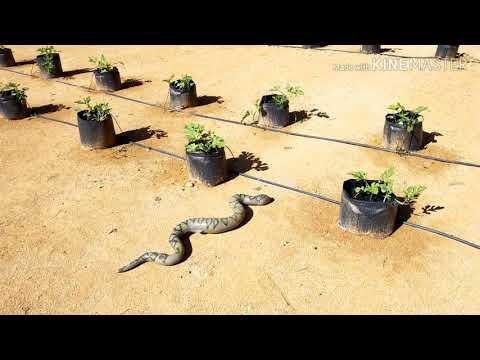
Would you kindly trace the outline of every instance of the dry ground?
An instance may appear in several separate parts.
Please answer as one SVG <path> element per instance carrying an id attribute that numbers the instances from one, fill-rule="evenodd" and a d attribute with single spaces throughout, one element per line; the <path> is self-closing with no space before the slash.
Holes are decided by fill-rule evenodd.
<path id="1" fill-rule="evenodd" d="M 403 226 L 385 241 L 345 234 L 337 226 L 338 206 L 239 177 L 214 188 L 184 187 L 188 179 L 184 162 L 127 144 L 96 152 L 79 148 L 78 128 L 38 118 L 19 121 L 0 121 L 0 314 L 263 314 L 480 313 L 480 251 L 448 239 Z M 144 84 L 119 91 L 121 95 L 161 104 L 168 94 L 164 78 L 189 72 L 196 81 L 199 96 L 222 97 L 222 101 L 199 106 L 195 111 L 238 121 L 253 101 L 275 84 L 292 83 L 303 87 L 306 95 L 292 102 L 291 111 L 318 109 L 329 117 L 314 117 L 290 126 L 289 130 L 380 145 L 386 106 L 396 100 L 413 107 L 424 104 L 432 110 L 425 115 L 425 130 L 442 134 L 421 153 L 480 163 L 477 101 L 480 94 L 480 63 L 466 64 L 463 71 L 456 62 L 451 68 L 436 70 L 335 71 L 334 64 L 371 64 L 373 56 L 343 52 L 260 46 L 59 46 L 65 72 L 90 67 L 88 56 L 102 54 L 125 65 L 119 67 L 123 79 L 138 79 Z M 480 244 L 478 203 L 480 195 L 479 169 L 447 164 L 310 139 L 300 138 L 174 113 L 102 94 L 89 94 L 94 100 L 108 100 L 124 132 L 149 127 L 166 133 L 139 142 L 183 155 L 183 125 L 194 120 L 222 135 L 236 156 L 245 151 L 259 158 L 261 166 L 249 174 L 339 199 L 342 182 L 350 171 L 363 168 L 374 176 L 392 164 L 397 170 L 397 185 L 421 183 L 429 187 L 417 204 L 411 222 L 433 227 Z M 187 217 L 228 215 L 228 197 L 238 192 L 250 194 L 265 193 L 276 199 L 270 206 L 252 208 L 254 216 L 242 228 L 221 235 L 191 235 L 192 254 L 185 262 L 171 268 L 149 264 L 120 275 L 116 270 L 147 250 L 170 250 L 167 240 L 170 230 Z M 30 106 L 65 105 L 63 109 L 44 116 L 75 124 L 75 101 L 88 94 L 85 90 L 50 81 L 31 78 L 0 70 L 1 81 L 16 81 L 27 87 Z M 436 46 L 387 46 L 400 56 L 432 56 Z M 17 61 L 34 59 L 37 46 L 12 46 Z M 93 74 L 81 72 L 64 81 L 89 86 Z M 460 51 L 479 58 L 480 46 L 461 46 Z M 426 214 L 421 209 L 429 205 L 443 208 Z M 331 46 L 330 49 L 357 50 L 357 46 Z M 30 74 L 32 64 L 14 68 Z"/>

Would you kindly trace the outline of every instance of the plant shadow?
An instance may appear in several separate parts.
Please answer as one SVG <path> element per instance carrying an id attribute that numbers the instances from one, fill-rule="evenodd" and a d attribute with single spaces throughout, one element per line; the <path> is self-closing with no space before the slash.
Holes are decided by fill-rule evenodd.
<path id="1" fill-rule="evenodd" d="M 265 171 L 269 169 L 268 164 L 263 162 L 260 158 L 255 156 L 254 154 L 250 152 L 242 151 L 240 155 L 235 158 L 231 158 L 227 159 L 228 178 L 225 180 L 227 181 L 231 180 L 237 177 L 239 174 L 247 172 L 251 170 L 261 171 Z"/>
<path id="2" fill-rule="evenodd" d="M 31 65 L 36 63 L 36 61 L 34 60 L 22 60 L 24 61 L 19 61 L 15 62 L 15 65 L 14 66 Z"/>
<path id="3" fill-rule="evenodd" d="M 70 109 L 70 107 L 68 107 L 62 104 L 57 105 L 53 104 L 47 104 L 49 105 L 45 105 L 36 107 L 32 107 L 29 109 L 32 116 L 46 114 L 55 112 L 60 111 L 64 109 Z"/>
<path id="4" fill-rule="evenodd" d="M 440 206 L 430 205 L 426 205 L 420 210 L 422 210 L 422 214 L 429 215 L 445 208 L 446 207 Z"/>
<path id="5" fill-rule="evenodd" d="M 412 203 L 404 205 L 405 204 L 398 204 L 398 212 L 395 226 L 392 234 L 396 232 L 403 224 L 405 222 L 409 220 L 415 211 L 415 207 L 416 201 L 413 201 Z M 444 209 L 446 207 L 441 206 L 427 205 L 422 208 L 422 215 L 429 215 L 440 210 Z M 406 199 L 398 197 L 398 201 L 403 201 Z"/>
<path id="6" fill-rule="evenodd" d="M 121 86 L 120 90 L 127 89 L 133 87 L 139 86 L 143 84 L 143 81 L 136 79 L 126 79 L 121 85 Z"/>
<path id="7" fill-rule="evenodd" d="M 325 44 L 321 44 L 323 45 L 303 45 L 301 46 L 305 49 L 312 49 L 321 48 L 329 45 Z M 394 52 L 394 49 L 390 48 L 381 48 L 380 51 L 380 53 L 389 52 Z M 327 49 L 329 50 L 343 52 L 352 52 L 350 51 L 342 50 L 338 49 Z"/>
<path id="8" fill-rule="evenodd" d="M 76 75 L 81 74 L 92 72 L 94 71 L 93 69 L 89 68 L 83 68 L 81 69 L 74 70 L 68 71 L 64 71 L 61 76 L 63 78 L 71 78 Z"/>
<path id="9" fill-rule="evenodd" d="M 415 210 L 414 206 L 415 202 L 410 203 L 412 204 L 402 205 L 404 204 L 399 204 L 398 207 L 398 212 L 394 229 L 392 233 L 392 234 L 396 232 L 403 224 L 404 222 L 409 220 Z M 398 200 L 400 201 L 404 201 L 404 199 L 399 197 Z"/>
<path id="10" fill-rule="evenodd" d="M 330 118 L 328 114 L 324 112 L 321 112 L 317 109 L 313 109 L 308 111 L 304 110 L 298 111 L 294 111 L 289 113 L 289 121 L 288 125 L 291 125 L 295 123 L 300 122 L 300 123 L 310 119 L 311 117 L 315 116 L 323 118 Z"/>
<path id="11" fill-rule="evenodd" d="M 328 45 L 303 45 L 302 47 L 305 49 L 310 49 L 319 48 L 327 46 Z"/>
<path id="12" fill-rule="evenodd" d="M 197 106 L 203 106 L 208 105 L 214 103 L 223 103 L 223 100 L 221 96 L 204 96 L 206 95 L 198 97 L 198 102 Z"/>
<path id="13" fill-rule="evenodd" d="M 422 149 L 426 149 L 428 144 L 433 143 L 437 143 L 436 137 L 439 136 L 444 136 L 440 133 L 436 132 L 427 132 L 423 131 L 423 138 Z"/>
<path id="14" fill-rule="evenodd" d="M 167 133 L 161 130 L 150 129 L 150 126 L 137 129 L 125 131 L 116 135 L 116 142 L 117 146 L 119 145 L 123 145 L 127 144 L 131 142 L 135 142 L 145 140 L 150 138 L 155 135 L 159 139 L 163 137 L 167 137 Z"/>
<path id="15" fill-rule="evenodd" d="M 396 51 L 392 48 L 380 48 L 379 54 L 380 52 L 380 54 L 387 53 L 393 53 Z"/>

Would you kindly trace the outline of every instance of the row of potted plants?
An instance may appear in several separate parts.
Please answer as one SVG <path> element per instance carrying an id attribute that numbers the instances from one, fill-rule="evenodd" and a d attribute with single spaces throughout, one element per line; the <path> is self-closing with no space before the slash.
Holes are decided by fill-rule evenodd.
<path id="1" fill-rule="evenodd" d="M 94 72 L 98 89 L 109 91 L 118 91 L 122 86 L 120 75 L 118 68 L 108 61 L 104 55 L 99 56 L 101 57 L 90 57 L 88 60 L 96 66 Z M 35 61 L 40 71 L 42 77 L 48 79 L 60 77 L 64 74 L 62 67 L 59 51 L 52 46 L 48 46 L 40 48 L 36 51 L 40 54 L 36 57 Z M 16 64 L 11 50 L 0 45 L 0 66 L 4 67 L 13 66 Z"/>
<path id="2" fill-rule="evenodd" d="M 411 186 L 406 189 L 403 200 L 399 199 L 393 192 L 393 169 L 389 169 L 381 175 L 379 180 L 369 180 L 366 173 L 362 171 L 352 172 L 353 178 L 345 181 L 343 185 L 339 224 L 342 229 L 356 233 L 372 235 L 378 237 L 385 237 L 392 233 L 397 222 L 398 205 L 410 205 L 426 187 L 421 185 Z M 225 181 L 227 174 L 226 158 L 224 149 L 225 145 L 224 139 L 211 131 L 207 131 L 202 125 L 191 123 L 184 128 L 187 141 L 185 147 L 188 170 L 191 178 L 199 181 L 208 186 L 215 186 Z M 84 107 L 77 109 L 77 119 L 81 145 L 93 148 L 106 148 L 116 145 L 116 138 L 110 106 L 106 103 L 92 104 L 91 98 L 87 97 L 76 102 Z M 0 103 L 3 114 L 13 114 L 17 117 L 29 112 L 26 106 L 26 88 L 20 88 L 18 84 L 10 83 L 0 88 Z M 387 115 L 386 124 L 390 130 L 393 126 L 401 124 L 413 134 L 415 127 L 421 125 L 420 113 L 426 109 L 422 107 L 413 111 L 407 110 L 398 103 L 388 107 L 397 112 Z M 298 94 L 298 89 L 290 92 Z M 412 143 L 411 138 L 408 143 Z"/>
<path id="3" fill-rule="evenodd" d="M 409 206 L 426 187 L 420 185 L 407 187 L 404 198 L 400 200 L 393 192 L 393 169 L 389 169 L 381 175 L 379 180 L 368 180 L 366 172 L 360 171 L 352 173 L 353 178 L 345 181 L 343 185 L 339 224 L 341 228 L 352 232 L 382 237 L 390 235 L 394 229 L 397 219 L 399 205 Z M 224 139 L 198 124 L 188 124 L 185 129 L 187 143 L 185 147 L 187 159 L 187 166 L 191 178 L 210 186 L 215 186 L 224 181 L 227 175 Z M 93 104 L 88 97 L 76 102 L 84 109 L 77 109 L 77 119 L 81 145 L 93 148 L 107 148 L 115 145 L 116 138 L 110 106 L 106 103 Z M 414 110 L 408 110 L 397 102 L 387 108 L 396 112 L 386 114 L 384 129 L 384 144 L 390 148 L 406 151 L 420 149 L 422 144 L 422 113 L 427 108 L 419 107 Z M 293 98 L 304 94 L 300 87 L 287 85 L 284 89 L 276 86 L 271 89 L 272 94 L 266 95 L 256 101 L 252 110 L 247 111 L 242 121 L 249 117 L 253 119 L 260 114 L 266 126 L 281 127 L 288 125 L 289 102 Z M 28 116 L 28 109 L 26 105 L 26 88 L 20 88 L 19 84 L 10 83 L 0 88 L 0 109 L 7 118 L 16 119 Z M 173 75 L 168 80 L 172 106 L 176 108 L 183 108 L 197 105 L 196 87 L 192 77 L 188 75 L 176 80 Z M 90 58 L 91 62 L 97 65 L 96 73 L 100 74 L 100 83 L 109 89 L 118 89 L 120 82 L 118 70 L 103 55 L 99 58 Z M 44 65 L 44 69 L 51 74 L 61 67 L 56 61 L 51 48 L 44 48 L 40 63 Z"/>
<path id="4" fill-rule="evenodd" d="M 379 180 L 371 180 L 363 170 L 350 173 L 353 177 L 343 183 L 340 213 L 338 224 L 341 228 L 349 232 L 377 237 L 387 237 L 393 232 L 399 221 L 399 206 L 410 206 L 427 187 L 420 185 L 408 186 L 404 191 L 403 199 L 394 194 L 394 168 L 389 168 L 379 176 Z M 186 143 L 185 147 L 188 171 L 191 179 L 199 181 L 208 186 L 215 186 L 226 180 L 228 172 L 225 153 L 225 140 L 213 132 L 207 130 L 200 124 L 190 123 L 185 126 Z M 76 103 L 84 105 L 88 108 L 78 113 L 78 122 L 82 144 L 94 147 L 106 147 L 115 144 L 115 134 L 109 106 L 103 103 L 92 106 L 89 97 Z M 390 107 L 398 111 L 395 115 L 404 110 L 395 106 Z M 404 122 L 402 117 L 398 115 Z"/>
<path id="5" fill-rule="evenodd" d="M 458 53 L 459 45 L 438 45 L 436 50 L 435 57 L 440 58 L 445 58 L 450 59 L 456 57 Z M 368 54 L 377 54 L 382 52 L 381 45 L 361 45 L 361 52 Z"/>
<path id="6" fill-rule="evenodd" d="M 402 105 L 396 102 L 387 108 L 395 112 L 386 114 L 383 133 L 383 141 L 386 148 L 401 152 L 420 150 L 423 146 L 423 117 L 422 112 L 428 110 L 424 105 L 412 110 L 407 109 Z M 283 127 L 289 124 L 289 104 L 291 99 L 304 94 L 303 90 L 298 86 L 287 85 L 284 90 L 277 85 L 271 89 L 272 94 L 266 95 L 256 101 L 253 107 L 244 114 L 241 123 L 250 117 L 253 121 L 261 115 L 263 125 L 271 127 Z M 0 110 L 6 118 L 13 120 L 21 119 L 29 116 L 26 106 L 26 88 L 21 89 L 19 84 L 8 83 L 0 88 Z M 195 84 L 191 76 L 185 75 L 179 79 L 175 79 L 173 75 L 170 79 L 166 80 L 169 84 L 171 104 L 176 108 L 183 108 L 194 106 L 198 103 Z M 118 70 L 106 61 L 103 56 L 99 59 L 91 57 L 91 61 L 98 64 L 102 84 L 118 85 L 119 79 Z"/>
<path id="7" fill-rule="evenodd" d="M 423 117 L 420 113 L 426 110 L 425 106 L 412 110 L 407 110 L 402 105 L 397 103 L 388 108 L 397 112 L 392 114 L 387 114 L 384 129 L 384 147 L 398 151 L 416 151 L 422 148 L 423 142 L 423 132 L 422 123 Z M 254 122 L 259 115 L 263 126 L 283 128 L 289 124 L 289 105 L 291 100 L 296 97 L 305 94 L 299 86 L 288 85 L 283 89 L 279 86 L 272 87 L 269 94 L 257 99 L 253 107 L 245 113 L 241 121 L 242 122 L 251 117 Z M 190 75 L 184 75 L 180 78 L 176 78 L 173 74 L 169 79 L 165 80 L 169 85 L 170 106 L 175 109 L 182 109 L 196 106 L 198 102 L 196 87 L 195 83 Z M 89 61 L 95 65 L 95 76 L 98 88 L 109 91 L 115 91 L 121 89 L 121 80 L 118 68 L 107 60 L 105 55 L 98 57 L 90 57 Z M 37 62 L 46 76 L 54 77 L 62 72 L 59 54 L 53 46 L 37 49 L 41 53 L 37 58 Z M 12 119 L 18 119 L 26 112 L 21 110 L 23 104 L 19 103 L 15 106 L 19 109 L 13 117 L 5 116 Z M 13 99 L 9 98 L 11 104 Z"/>
<path id="8" fill-rule="evenodd" d="M 37 58 L 37 63 L 45 64 L 47 72 L 46 76 L 59 75 L 58 70 L 51 66 L 58 66 L 60 62 L 58 51 L 51 46 L 37 50 L 41 53 Z M 435 57 L 442 58 L 455 58 L 458 53 L 459 45 L 438 45 L 436 50 Z M 12 50 L 0 44 L 0 67 L 5 67 L 14 66 L 16 63 L 13 56 Z M 381 45 L 361 45 L 361 53 L 373 54 L 382 53 Z M 311 45 L 305 45 L 306 48 L 311 48 Z"/>
<path id="9" fill-rule="evenodd" d="M 440 58 L 445 58 L 450 59 L 456 57 L 458 53 L 459 45 L 438 45 L 436 50 L 435 57 Z M 377 54 L 382 52 L 381 45 L 361 45 L 360 52 L 367 54 Z M 310 49 L 316 47 L 322 47 L 327 45 L 303 45 L 303 48 Z"/>

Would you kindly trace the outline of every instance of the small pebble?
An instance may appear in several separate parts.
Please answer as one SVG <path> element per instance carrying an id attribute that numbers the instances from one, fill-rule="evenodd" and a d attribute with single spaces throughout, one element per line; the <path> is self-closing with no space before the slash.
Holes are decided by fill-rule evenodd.
<path id="1" fill-rule="evenodd" d="M 184 185 L 187 187 L 194 187 L 194 183 L 189 181 L 190 182 L 188 182 Z"/>

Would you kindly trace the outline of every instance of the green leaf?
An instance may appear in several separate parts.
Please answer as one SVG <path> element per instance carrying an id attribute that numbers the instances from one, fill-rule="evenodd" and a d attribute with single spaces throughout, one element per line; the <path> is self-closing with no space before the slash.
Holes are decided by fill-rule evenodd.
<path id="1" fill-rule="evenodd" d="M 351 175 L 355 178 L 353 179 L 355 179 L 359 181 L 366 180 L 367 178 L 367 173 L 363 171 L 355 171 L 348 174 Z"/>
<path id="2" fill-rule="evenodd" d="M 404 203 L 408 204 L 409 203 L 413 202 L 425 189 L 426 191 L 426 186 L 420 185 L 413 185 L 415 186 L 411 186 L 407 187 L 404 191 L 405 197 Z"/>
<path id="3" fill-rule="evenodd" d="M 428 108 L 424 106 L 420 106 L 418 107 L 413 111 L 418 114 L 424 111 L 427 111 L 428 109 Z"/>
<path id="4" fill-rule="evenodd" d="M 407 127 L 407 131 L 409 132 L 413 131 L 415 125 L 423 121 L 423 116 L 419 114 L 428 108 L 424 106 L 420 106 L 413 110 L 407 110 L 399 103 L 389 105 L 388 109 L 398 111 L 393 114 L 387 114 L 388 119 L 392 120 L 398 124 Z"/>
<path id="5" fill-rule="evenodd" d="M 211 152 L 224 147 L 224 139 L 210 131 L 206 132 L 203 126 L 199 124 L 191 123 L 185 126 L 185 134 L 187 139 L 186 150 L 189 151 L 196 151 Z"/>
<path id="6" fill-rule="evenodd" d="M 392 177 L 394 176 L 395 171 L 393 167 L 391 167 L 386 170 L 380 175 L 380 178 L 383 182 L 387 183 L 391 181 L 392 181 Z"/>

